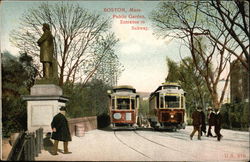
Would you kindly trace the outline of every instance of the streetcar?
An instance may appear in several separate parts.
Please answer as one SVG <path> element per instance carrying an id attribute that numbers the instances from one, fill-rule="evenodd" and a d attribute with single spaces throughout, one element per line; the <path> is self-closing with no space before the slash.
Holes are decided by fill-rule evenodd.
<path id="1" fill-rule="evenodd" d="M 185 93 L 181 86 L 174 82 L 165 82 L 167 83 L 162 83 L 155 91 L 150 94 L 149 101 L 149 115 L 148 119 L 151 127 L 155 129 L 170 129 L 175 131 L 178 129 L 185 129 Z"/>
<path id="2" fill-rule="evenodd" d="M 111 127 L 112 129 L 127 128 L 136 129 L 138 126 L 138 118 L 139 100 L 139 96 L 136 92 L 136 89 L 129 85 L 119 85 L 121 86 L 117 86 L 113 87 L 112 91 L 109 91 L 109 110 Z"/>

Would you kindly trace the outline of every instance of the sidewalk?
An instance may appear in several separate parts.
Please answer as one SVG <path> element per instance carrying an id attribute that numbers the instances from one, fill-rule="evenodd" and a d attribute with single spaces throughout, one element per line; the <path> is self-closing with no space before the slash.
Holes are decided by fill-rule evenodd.
<path id="1" fill-rule="evenodd" d="M 79 137 L 73 136 L 71 142 L 69 142 L 69 151 L 73 153 L 71 154 L 63 154 L 63 142 L 59 142 L 59 147 L 58 147 L 61 152 L 57 153 L 60 155 L 51 155 L 48 151 L 44 150 L 39 155 L 35 160 L 39 160 L 46 161 L 44 160 L 53 161 L 104 161 L 102 160 L 109 161 L 117 161 L 118 159 L 122 160 L 131 161 L 135 159 L 139 159 L 141 161 L 149 160 L 144 157 L 139 155 L 135 152 L 124 145 L 114 138 L 113 131 L 111 131 L 91 130 L 93 131 L 86 132 L 84 137 Z M 115 156 L 112 154 L 116 153 L 117 152 Z"/>

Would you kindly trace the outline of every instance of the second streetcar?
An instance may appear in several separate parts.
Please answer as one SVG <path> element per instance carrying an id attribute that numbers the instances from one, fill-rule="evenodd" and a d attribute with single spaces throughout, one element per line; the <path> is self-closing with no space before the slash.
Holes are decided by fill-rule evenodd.
<path id="1" fill-rule="evenodd" d="M 186 124 L 185 123 L 185 93 L 183 89 L 177 83 L 169 82 L 168 83 L 164 83 L 160 86 L 152 93 L 151 94 L 149 100 L 149 120 L 151 127 L 158 129 L 170 129 L 174 130 L 183 128 L 184 129 Z"/>
<path id="2" fill-rule="evenodd" d="M 136 89 L 129 85 L 120 85 L 122 86 L 117 86 L 113 88 L 109 95 L 110 99 L 109 109 L 110 117 L 111 128 L 115 129 L 118 128 L 131 128 L 136 129 L 138 126 L 137 121 L 138 123 L 138 118 L 139 100 L 139 96 L 136 92 Z"/>

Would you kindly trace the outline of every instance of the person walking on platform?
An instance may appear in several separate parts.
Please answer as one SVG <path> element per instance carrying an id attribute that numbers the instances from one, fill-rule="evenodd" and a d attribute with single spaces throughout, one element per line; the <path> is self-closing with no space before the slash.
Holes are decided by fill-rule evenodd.
<path id="1" fill-rule="evenodd" d="M 58 145 L 59 141 L 63 141 L 64 151 L 63 153 L 65 154 L 69 154 L 72 152 L 69 152 L 68 147 L 68 141 L 71 141 L 71 137 L 68 125 L 68 122 L 65 116 L 66 111 L 66 107 L 64 106 L 63 106 L 60 108 L 60 112 L 56 115 L 54 117 L 51 123 L 52 133 L 52 139 L 54 139 L 54 144 L 53 148 L 52 155 L 58 155 L 57 150 L 58 152 Z"/>
<path id="2" fill-rule="evenodd" d="M 219 109 L 215 109 L 215 131 L 217 138 L 218 141 L 220 141 L 223 136 L 221 135 L 220 131 L 221 129 L 222 117 L 220 113 L 220 110 Z"/>
<path id="3" fill-rule="evenodd" d="M 196 132 L 197 130 L 198 132 L 198 140 L 201 140 L 201 132 L 202 120 L 201 113 L 199 113 L 203 110 L 202 109 L 201 107 L 197 107 L 197 109 L 192 113 L 193 125 L 193 130 L 191 134 L 190 133 L 190 137 L 191 141 L 193 137 Z"/>
<path id="4" fill-rule="evenodd" d="M 215 123 L 215 114 L 214 110 L 210 107 L 208 109 L 208 126 L 209 124 L 208 130 L 207 137 L 212 136 L 210 137 L 215 137 L 213 136 L 211 130 L 213 125 L 214 127 Z"/>

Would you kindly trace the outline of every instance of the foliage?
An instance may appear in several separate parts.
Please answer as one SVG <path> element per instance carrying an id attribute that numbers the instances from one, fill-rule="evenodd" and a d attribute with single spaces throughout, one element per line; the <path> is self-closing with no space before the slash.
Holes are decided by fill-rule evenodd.
<path id="1" fill-rule="evenodd" d="M 170 81 L 171 82 L 175 82 L 179 83 L 186 93 L 186 110 L 188 117 L 188 119 L 194 109 L 199 105 L 203 107 L 205 109 L 207 105 L 210 101 L 210 97 L 209 94 L 204 78 L 200 76 L 195 67 L 193 63 L 193 61 L 191 57 L 187 57 L 183 59 L 178 63 L 175 62 L 169 58 L 167 58 L 168 74 L 166 78 L 166 82 Z"/>
<path id="2" fill-rule="evenodd" d="M 140 99 L 139 115 L 140 116 L 141 115 L 145 118 L 148 116 L 149 112 L 149 100 L 148 99 L 146 100 Z"/>
<path id="3" fill-rule="evenodd" d="M 21 57 L 17 58 L 13 56 L 8 52 L 1 53 L 2 57 L 2 108 L 3 134 L 5 136 L 9 136 L 10 133 L 17 132 L 21 130 L 26 130 L 27 124 L 27 116 L 26 105 L 24 101 L 22 100 L 21 95 L 29 94 L 29 88 L 34 84 L 34 80 L 36 76 L 37 72 L 35 68 L 32 63 L 32 58 L 26 54 L 21 54 Z"/>
<path id="4" fill-rule="evenodd" d="M 68 108 L 69 106 L 68 114 L 70 118 L 73 118 L 87 116 L 95 116 L 95 115 L 99 116 L 108 113 L 108 99 L 107 90 L 111 88 L 110 87 L 104 84 L 102 81 L 98 80 L 93 80 L 90 82 L 86 84 L 88 85 L 84 86 L 80 83 L 76 84 L 65 84 L 63 87 L 64 94 L 69 97 L 69 101 L 67 104 Z"/>
<path id="5" fill-rule="evenodd" d="M 178 64 L 170 59 L 170 58 L 167 57 L 167 64 L 168 70 L 168 74 L 166 78 L 166 82 L 178 82 L 180 77 L 181 76 L 177 74 L 181 73 L 178 71 L 180 70 Z"/>
<path id="6" fill-rule="evenodd" d="M 3 136 L 8 137 L 12 134 L 11 133 L 19 132 L 25 130 L 27 130 L 27 113 L 25 101 L 22 100 L 20 96 L 18 98 L 13 96 L 9 97 L 7 97 L 3 96 L 2 103 L 2 114 L 3 114 L 2 118 L 3 130 L 2 128 L 3 134 Z"/>
<path id="7" fill-rule="evenodd" d="M 39 57 L 39 48 L 36 42 L 42 34 L 42 24 L 47 23 L 50 25 L 52 33 L 54 37 L 54 48 L 55 46 L 54 54 L 57 59 L 59 67 L 59 83 L 61 86 L 66 82 L 74 83 L 79 82 L 86 84 L 94 75 L 99 75 L 96 72 L 101 65 L 101 68 L 110 69 L 109 64 L 99 64 L 106 61 L 107 57 L 112 60 L 115 57 L 110 57 L 110 55 L 114 55 L 114 49 L 118 40 L 113 33 L 109 31 L 110 27 L 110 20 L 96 13 L 92 12 L 80 7 L 77 3 L 73 3 L 59 2 L 52 5 L 48 2 L 43 2 L 36 8 L 32 8 L 22 15 L 21 19 L 21 23 L 18 29 L 14 30 L 11 34 L 11 42 L 23 52 L 27 53 L 35 58 L 36 64 L 41 72 L 40 64 L 38 59 Z M 116 60 L 112 63 L 116 63 L 117 67 L 115 70 L 119 70 L 120 65 L 118 60 Z M 117 79 L 115 71 L 112 76 Z"/>
<path id="8" fill-rule="evenodd" d="M 226 104 L 222 106 L 221 111 L 222 116 L 223 120 L 222 127 L 224 128 L 233 129 L 248 130 L 249 124 L 249 103 L 246 103 L 242 102 L 240 103 L 236 103 Z"/>

